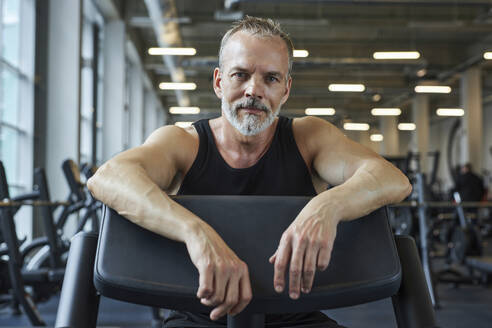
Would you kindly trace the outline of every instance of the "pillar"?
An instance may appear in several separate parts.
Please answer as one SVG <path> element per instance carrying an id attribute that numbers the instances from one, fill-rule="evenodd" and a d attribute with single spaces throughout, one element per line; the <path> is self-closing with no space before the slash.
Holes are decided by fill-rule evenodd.
<path id="1" fill-rule="evenodd" d="M 462 76 L 460 86 L 461 86 L 460 95 L 461 105 L 465 112 L 465 114 L 462 119 L 462 124 L 465 134 L 462 161 L 465 162 L 470 162 L 475 172 L 481 172 L 483 165 L 483 119 L 482 94 L 481 71 L 479 67 L 472 67 L 465 72 Z"/>
<path id="2" fill-rule="evenodd" d="M 127 132 L 130 133 L 130 147 L 135 147 L 141 145 L 143 142 L 143 133 L 144 117 L 143 110 L 144 100 L 143 91 L 144 93 L 143 85 L 142 72 L 140 67 L 136 65 L 133 65 L 131 71 L 129 72 L 131 77 L 129 81 L 130 85 L 130 104 L 129 108 L 130 114 L 130 131 Z"/>
<path id="3" fill-rule="evenodd" d="M 46 141 L 46 161 L 45 165 L 52 200 L 63 200 L 67 197 L 69 189 L 65 180 L 61 167 L 63 161 L 68 158 L 77 161 L 79 156 L 80 142 L 80 97 L 79 93 L 80 79 L 80 51 L 81 1 L 50 0 L 49 4 L 48 61 Z"/>
<path id="4" fill-rule="evenodd" d="M 109 159 L 124 149 L 125 135 L 127 132 L 124 126 L 125 78 L 125 26 L 123 21 L 119 20 L 109 21 L 105 26 L 104 33 L 104 44 L 103 48 L 104 54 L 103 96 L 104 94 L 103 111 L 102 144 L 103 162 Z"/>
<path id="5" fill-rule="evenodd" d="M 384 156 L 399 156 L 399 136 L 397 128 L 397 118 L 394 116 L 382 116 L 380 119 L 380 129 L 383 136 L 383 140 L 380 147 L 380 153 Z"/>
<path id="6" fill-rule="evenodd" d="M 412 111 L 413 121 L 416 125 L 416 129 L 413 133 L 413 143 L 416 147 L 415 151 L 417 151 L 420 155 L 420 168 L 422 172 L 427 173 L 429 172 L 428 162 L 428 158 L 427 154 L 429 150 L 429 131 L 430 127 L 429 116 L 429 97 L 426 95 L 420 94 L 415 96 L 413 100 L 412 107 Z"/>

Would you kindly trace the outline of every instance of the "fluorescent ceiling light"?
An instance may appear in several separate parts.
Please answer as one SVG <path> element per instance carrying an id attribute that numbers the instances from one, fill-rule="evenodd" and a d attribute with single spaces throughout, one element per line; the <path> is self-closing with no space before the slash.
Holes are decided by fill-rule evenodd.
<path id="1" fill-rule="evenodd" d="M 198 107 L 170 107 L 169 112 L 172 114 L 196 114 L 200 113 L 200 108 Z"/>
<path id="2" fill-rule="evenodd" d="M 451 91 L 451 87 L 447 86 L 416 86 L 414 90 L 415 90 L 416 93 L 450 93 Z"/>
<path id="3" fill-rule="evenodd" d="M 365 86 L 362 84 L 330 84 L 328 87 L 329 91 L 336 92 L 362 92 L 365 90 Z"/>
<path id="4" fill-rule="evenodd" d="M 181 83 L 167 82 L 163 82 L 159 84 L 159 88 L 162 90 L 195 90 L 196 88 L 196 84 L 194 83 Z"/>
<path id="5" fill-rule="evenodd" d="M 438 108 L 436 112 L 437 115 L 440 116 L 463 116 L 464 114 L 464 110 L 460 108 Z"/>
<path id="6" fill-rule="evenodd" d="M 374 142 L 379 142 L 383 141 L 384 138 L 382 134 L 374 134 L 370 135 L 370 140 Z"/>
<path id="7" fill-rule="evenodd" d="M 185 128 L 191 126 L 193 122 L 176 122 L 175 125 L 181 127 L 181 128 Z"/>
<path id="8" fill-rule="evenodd" d="M 365 131 L 369 130 L 370 127 L 369 124 L 365 123 L 344 123 L 344 126 L 343 126 L 345 130 L 352 130 Z"/>
<path id="9" fill-rule="evenodd" d="M 148 51 L 149 55 L 177 55 L 188 56 L 192 56 L 196 54 L 196 49 L 194 48 L 159 48 L 155 47 L 153 48 L 149 48 Z"/>
<path id="10" fill-rule="evenodd" d="M 309 53 L 307 50 L 293 50 L 293 57 L 308 57 Z"/>
<path id="11" fill-rule="evenodd" d="M 412 131 L 416 129 L 416 125 L 413 123 L 399 123 L 398 125 L 398 129 L 404 131 Z"/>
<path id="12" fill-rule="evenodd" d="M 492 60 L 492 52 L 485 52 L 483 56 L 484 58 L 484 59 L 488 60 Z"/>
<path id="13" fill-rule="evenodd" d="M 420 58 L 420 53 L 416 51 L 402 51 L 398 52 L 374 52 L 373 54 L 373 58 L 378 60 L 395 59 L 416 59 Z"/>
<path id="14" fill-rule="evenodd" d="M 333 108 L 306 108 L 305 113 L 307 115 L 334 115 L 335 113 L 335 109 Z"/>
<path id="15" fill-rule="evenodd" d="M 374 108 L 371 110 L 371 114 L 374 116 L 397 116 L 401 114 L 401 109 L 399 108 Z"/>

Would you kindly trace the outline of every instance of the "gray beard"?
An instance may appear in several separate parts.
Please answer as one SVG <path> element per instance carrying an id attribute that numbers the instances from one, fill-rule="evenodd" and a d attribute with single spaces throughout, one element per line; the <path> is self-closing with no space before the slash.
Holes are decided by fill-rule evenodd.
<path id="1" fill-rule="evenodd" d="M 242 102 L 235 105 L 228 103 L 222 96 L 221 108 L 224 115 L 231 125 L 243 135 L 246 136 L 251 136 L 256 135 L 268 128 L 275 120 L 279 113 L 281 105 L 274 111 L 271 110 L 257 100 Z M 263 117 L 248 113 L 243 113 L 242 121 L 239 117 L 238 112 L 241 106 L 257 108 L 264 110 L 266 117 L 262 122 L 262 118 Z"/>

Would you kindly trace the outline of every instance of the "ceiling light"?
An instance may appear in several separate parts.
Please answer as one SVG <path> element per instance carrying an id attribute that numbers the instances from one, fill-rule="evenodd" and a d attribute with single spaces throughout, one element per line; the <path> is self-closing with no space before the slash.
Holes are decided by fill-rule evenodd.
<path id="1" fill-rule="evenodd" d="M 415 90 L 416 93 L 450 93 L 451 91 L 451 87 L 447 86 L 416 86 L 414 90 Z"/>
<path id="2" fill-rule="evenodd" d="M 381 99 L 381 95 L 379 94 L 374 94 L 372 97 L 373 102 L 379 102 Z"/>
<path id="3" fill-rule="evenodd" d="M 401 114 L 401 109 L 399 108 L 374 108 L 371 110 L 371 114 L 374 116 L 397 116 Z"/>
<path id="4" fill-rule="evenodd" d="M 179 127 L 184 128 L 191 126 L 193 122 L 176 122 L 175 125 Z"/>
<path id="5" fill-rule="evenodd" d="M 492 60 L 492 52 L 485 52 L 483 56 L 484 58 L 484 59 L 488 60 Z"/>
<path id="6" fill-rule="evenodd" d="M 159 84 L 159 88 L 162 90 L 195 90 L 196 88 L 196 84 L 194 83 L 181 83 L 167 82 L 163 82 Z"/>
<path id="7" fill-rule="evenodd" d="M 369 130 L 370 127 L 369 124 L 365 123 L 344 123 L 343 127 L 344 127 L 345 130 L 350 130 L 365 131 Z"/>
<path id="8" fill-rule="evenodd" d="M 362 84 L 330 84 L 328 87 L 329 91 L 336 92 L 362 92 L 365 90 L 365 86 Z"/>
<path id="9" fill-rule="evenodd" d="M 199 114 L 200 112 L 200 108 L 198 107 L 170 107 L 169 112 L 172 114 Z"/>
<path id="10" fill-rule="evenodd" d="M 370 140 L 374 142 L 379 142 L 383 141 L 384 138 L 382 134 L 374 134 L 370 135 Z"/>
<path id="11" fill-rule="evenodd" d="M 155 47 L 153 48 L 149 48 L 148 51 L 149 55 L 177 55 L 188 56 L 192 56 L 196 54 L 196 49 L 194 48 L 159 48 Z"/>
<path id="12" fill-rule="evenodd" d="M 308 57 L 309 53 L 307 50 L 293 50 L 293 57 Z"/>
<path id="13" fill-rule="evenodd" d="M 439 108 L 436 110 L 436 114 L 439 116 L 463 116 L 464 114 L 464 110 L 460 108 Z"/>
<path id="14" fill-rule="evenodd" d="M 335 109 L 333 108 L 306 108 L 305 113 L 307 115 L 334 115 L 335 113 Z"/>
<path id="15" fill-rule="evenodd" d="M 416 59 L 420 58 L 420 53 L 415 51 L 403 51 L 399 52 L 374 52 L 373 54 L 373 58 L 378 60 L 393 59 Z"/>
<path id="16" fill-rule="evenodd" d="M 404 131 L 412 131 L 416 129 L 416 125 L 413 123 L 399 123 L 398 125 L 398 129 Z"/>
<path id="17" fill-rule="evenodd" d="M 427 74 L 427 70 L 424 68 L 421 69 L 416 72 L 417 77 L 418 76 L 419 77 L 423 77 Z"/>

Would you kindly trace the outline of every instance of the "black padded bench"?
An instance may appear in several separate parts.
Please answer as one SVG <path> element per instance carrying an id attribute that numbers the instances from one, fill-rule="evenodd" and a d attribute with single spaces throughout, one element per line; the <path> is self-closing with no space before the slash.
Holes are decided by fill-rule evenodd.
<path id="1" fill-rule="evenodd" d="M 311 294 L 302 294 L 299 300 L 291 300 L 286 293 L 278 294 L 273 290 L 273 266 L 267 261 L 277 247 L 281 235 L 308 201 L 308 197 L 212 196 L 179 196 L 174 199 L 210 224 L 241 259 L 248 264 L 253 292 L 253 299 L 246 309 L 237 316 L 228 318 L 228 327 L 264 327 L 264 313 L 286 313 L 319 310 L 355 305 L 385 298 L 392 297 L 398 327 L 436 327 L 434 315 L 414 241 L 408 237 L 397 237 L 396 244 L 387 221 L 386 208 L 382 208 L 361 219 L 339 225 L 329 268 L 323 272 L 317 272 Z M 202 305 L 195 296 L 198 286 L 198 272 L 190 260 L 184 244 L 172 241 L 137 226 L 106 207 L 99 238 L 95 234 L 81 233 L 73 239 L 55 327 L 95 327 L 97 318 L 98 294 L 124 301 L 162 308 L 203 312 L 210 312 L 211 308 Z"/>

